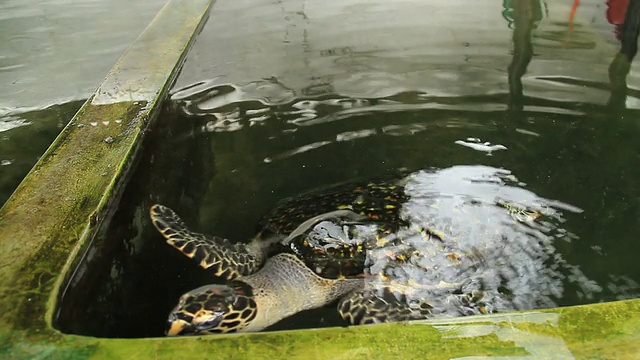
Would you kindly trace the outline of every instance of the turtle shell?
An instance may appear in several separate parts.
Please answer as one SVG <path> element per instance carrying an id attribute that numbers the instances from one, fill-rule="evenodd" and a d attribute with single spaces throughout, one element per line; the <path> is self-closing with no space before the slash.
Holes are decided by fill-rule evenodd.
<path id="1" fill-rule="evenodd" d="M 282 201 L 263 218 L 260 223 L 264 237 L 271 237 L 274 233 L 285 239 L 271 249 L 270 255 L 280 252 L 291 252 L 303 260 L 307 266 L 321 276 L 327 278 L 356 277 L 363 276 L 366 260 L 366 251 L 384 238 L 395 232 L 401 227 L 406 225 L 401 216 L 402 205 L 408 198 L 402 185 L 398 179 L 382 179 L 377 181 L 357 182 L 342 184 L 308 193 Z M 295 236 L 289 236 L 305 222 L 313 218 L 320 219 Z M 331 215 L 342 210 L 343 214 Z"/>

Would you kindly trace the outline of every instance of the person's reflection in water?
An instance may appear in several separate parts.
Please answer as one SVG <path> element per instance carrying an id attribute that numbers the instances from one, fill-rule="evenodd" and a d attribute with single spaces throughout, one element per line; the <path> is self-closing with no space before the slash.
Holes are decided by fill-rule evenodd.
<path id="1" fill-rule="evenodd" d="M 608 6 L 606 16 L 608 21 L 615 26 L 615 34 L 620 43 L 620 50 L 609 66 L 609 76 L 611 92 L 607 105 L 613 108 L 624 108 L 628 91 L 626 78 L 629 72 L 631 64 L 638 50 L 638 38 L 640 30 L 640 0 L 607 0 Z M 513 42 L 514 46 L 513 57 L 508 69 L 509 89 L 509 113 L 522 111 L 524 104 L 522 79 L 532 58 L 533 48 L 531 34 L 535 27 L 536 19 L 536 6 L 540 6 L 538 0 L 521 0 L 513 3 L 512 23 L 513 29 Z M 570 18 L 570 26 L 572 27 L 573 17 L 580 2 L 576 0 Z"/>
<path id="2" fill-rule="evenodd" d="M 608 106 L 615 108 L 624 108 L 628 91 L 626 79 L 629 72 L 631 63 L 637 52 L 638 35 L 640 30 L 640 0 L 607 0 L 608 7 L 606 15 L 609 22 L 615 26 L 615 34 L 621 45 L 619 53 L 615 56 L 609 67 L 609 77 L 611 85 L 611 95 L 608 102 Z"/>
<path id="3" fill-rule="evenodd" d="M 621 41 L 622 27 L 625 22 L 625 17 L 630 0 L 607 0 L 607 6 L 606 17 L 609 23 L 615 26 L 614 32 L 618 40 Z"/>
<path id="4" fill-rule="evenodd" d="M 514 111 L 522 111 L 524 104 L 524 99 L 522 81 L 522 77 L 525 73 L 533 55 L 533 48 L 531 34 L 535 26 L 535 21 L 536 7 L 540 5 L 538 0 L 522 0 L 514 3 L 513 16 L 513 40 L 514 48 L 512 61 L 508 68 L 509 92 L 509 110 Z"/>

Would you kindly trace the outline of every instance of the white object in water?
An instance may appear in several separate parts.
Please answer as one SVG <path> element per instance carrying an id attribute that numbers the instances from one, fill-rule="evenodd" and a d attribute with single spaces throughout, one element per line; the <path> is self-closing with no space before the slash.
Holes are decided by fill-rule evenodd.
<path id="1" fill-rule="evenodd" d="M 502 150 L 508 150 L 505 146 L 499 144 L 495 145 L 492 145 L 488 142 L 483 143 L 469 142 L 459 140 L 454 143 L 460 145 L 465 146 L 478 151 L 486 152 L 488 156 L 491 156 L 493 151 Z"/>

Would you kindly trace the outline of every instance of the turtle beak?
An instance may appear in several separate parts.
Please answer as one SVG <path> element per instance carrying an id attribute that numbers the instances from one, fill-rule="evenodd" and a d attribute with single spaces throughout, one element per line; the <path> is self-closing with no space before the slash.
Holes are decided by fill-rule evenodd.
<path id="1" fill-rule="evenodd" d="M 182 335 L 186 334 L 193 333 L 193 327 L 188 322 L 181 319 L 170 319 L 167 321 L 167 325 L 165 333 L 168 336 L 173 336 Z"/>

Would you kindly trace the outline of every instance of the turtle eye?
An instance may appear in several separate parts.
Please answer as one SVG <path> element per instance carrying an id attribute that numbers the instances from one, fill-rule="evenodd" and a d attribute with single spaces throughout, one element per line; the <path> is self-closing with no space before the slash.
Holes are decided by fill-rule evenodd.
<path id="1" fill-rule="evenodd" d="M 214 311 L 206 315 L 207 319 L 198 322 L 194 324 L 196 328 L 200 331 L 204 331 L 211 330 L 215 328 L 220 324 L 224 317 L 227 311 Z"/>

